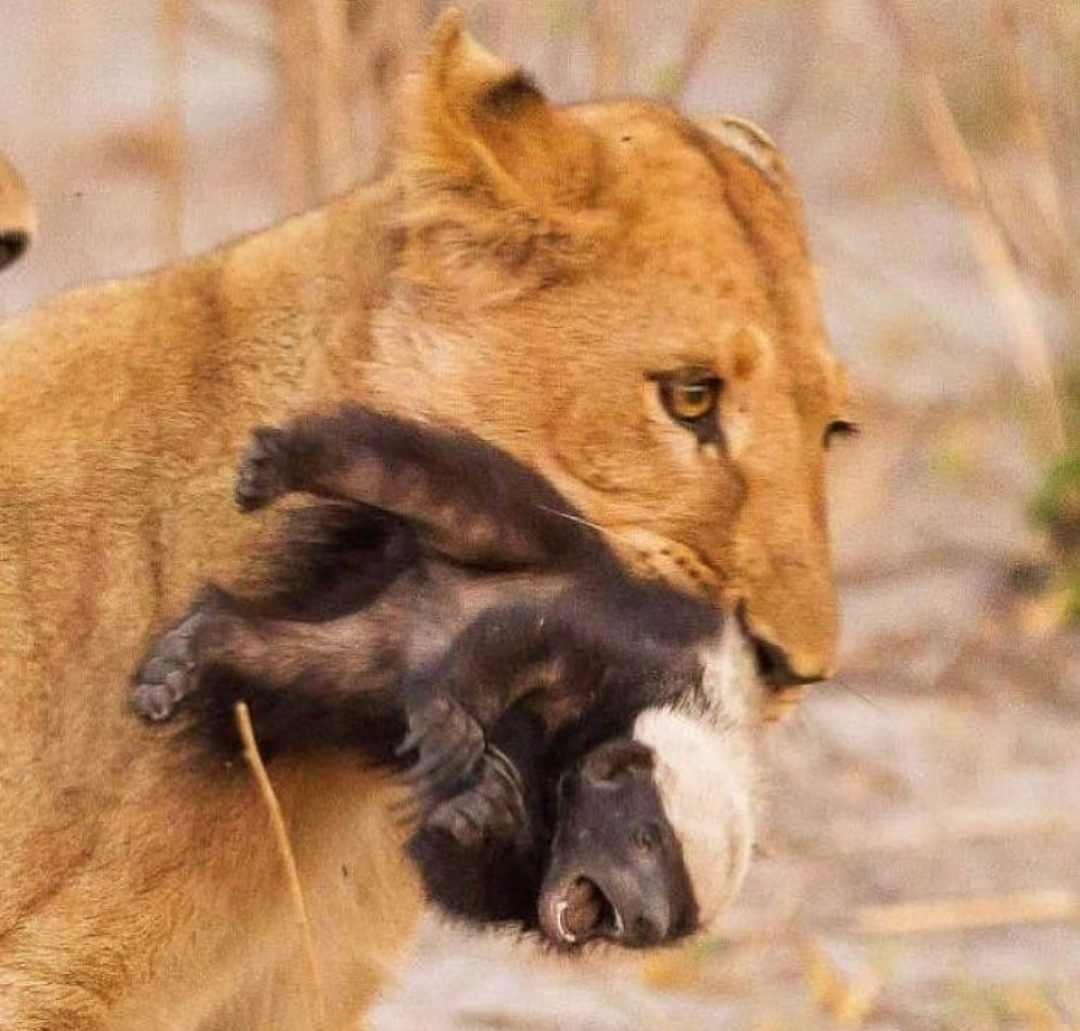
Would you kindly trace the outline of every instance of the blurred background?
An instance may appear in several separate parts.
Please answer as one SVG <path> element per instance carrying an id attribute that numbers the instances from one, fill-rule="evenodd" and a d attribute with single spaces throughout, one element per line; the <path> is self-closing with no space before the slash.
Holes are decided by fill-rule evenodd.
<path id="1" fill-rule="evenodd" d="M 861 436 L 834 449 L 832 494 L 836 568 L 845 611 L 842 675 L 808 691 L 800 708 L 770 734 L 772 816 L 746 892 L 714 941 L 626 963 L 618 975 L 431 924 L 415 958 L 376 1016 L 380 1031 L 504 1029 L 812 1031 L 819 1028 L 1075 1031 L 1080 1025 L 1080 312 L 1080 2 L 1071 0 L 461 0 L 473 32 L 492 49 L 527 66 L 557 101 L 636 92 L 670 100 L 691 113 L 736 113 L 758 122 L 780 143 L 803 189 L 828 326 L 856 386 Z M 0 145 L 23 172 L 41 208 L 40 238 L 25 260 L 0 278 L 0 313 L 12 315 L 67 287 L 151 268 L 267 225 L 370 176 L 386 162 L 395 86 L 441 3 L 418 0 L 41 0 L 0 0 Z"/>

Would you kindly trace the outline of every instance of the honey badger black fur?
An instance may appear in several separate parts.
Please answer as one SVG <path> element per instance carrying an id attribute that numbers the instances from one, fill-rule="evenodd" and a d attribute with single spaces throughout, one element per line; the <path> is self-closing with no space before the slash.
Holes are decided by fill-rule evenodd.
<path id="1" fill-rule="evenodd" d="M 231 746 L 234 701 L 247 701 L 261 745 L 269 753 L 330 745 L 356 748 L 377 763 L 396 765 L 404 754 L 417 757 L 408 775 L 426 804 L 426 815 L 410 846 L 433 901 L 471 922 L 511 921 L 566 945 L 601 937 L 632 946 L 656 944 L 694 931 L 740 880 L 751 836 L 749 808 L 732 800 L 733 768 L 743 773 L 752 702 L 719 696 L 704 655 L 725 638 L 719 612 L 661 583 L 636 579 L 624 571 L 602 538 L 544 478 L 485 442 L 349 406 L 334 414 L 301 418 L 284 429 L 258 429 L 240 465 L 235 494 L 242 509 L 255 510 L 292 491 L 317 495 L 323 503 L 296 512 L 274 557 L 276 589 L 248 598 L 207 586 L 189 613 L 157 642 L 137 674 L 132 701 L 148 720 L 166 720 L 181 706 L 197 714 L 195 725 L 220 746 Z"/>

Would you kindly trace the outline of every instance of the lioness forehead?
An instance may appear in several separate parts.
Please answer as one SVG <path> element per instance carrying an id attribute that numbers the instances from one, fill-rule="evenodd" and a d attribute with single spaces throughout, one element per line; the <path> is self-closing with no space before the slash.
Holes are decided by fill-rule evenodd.
<path id="1" fill-rule="evenodd" d="M 578 105 L 566 110 L 604 141 L 604 159 L 598 171 L 600 200 L 620 210 L 620 238 L 606 261 L 605 278 L 616 278 L 621 270 L 628 280 L 650 284 L 647 293 L 627 291 L 626 309 L 641 330 L 640 345 L 656 347 L 658 356 L 708 364 L 715 351 L 746 328 L 783 353 L 797 391 L 825 399 L 831 408 L 842 404 L 843 378 L 826 342 L 817 314 L 815 272 L 807 250 L 799 200 L 778 152 L 765 135 L 740 119 L 714 119 L 702 126 L 666 107 L 641 100 Z"/>

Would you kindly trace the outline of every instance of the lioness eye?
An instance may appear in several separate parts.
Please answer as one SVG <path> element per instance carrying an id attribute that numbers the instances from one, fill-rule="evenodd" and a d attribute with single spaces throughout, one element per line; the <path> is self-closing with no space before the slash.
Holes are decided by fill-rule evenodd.
<path id="1" fill-rule="evenodd" d="M 660 400 L 668 414 L 677 422 L 695 433 L 701 443 L 716 441 L 719 437 L 719 426 L 716 415 L 722 384 L 720 378 L 706 369 L 691 367 L 659 374 L 653 377 L 657 381 Z"/>
<path id="2" fill-rule="evenodd" d="M 660 833 L 659 829 L 655 824 L 647 823 L 636 828 L 633 835 L 634 844 L 639 850 L 646 851 L 653 851 L 660 843 Z"/>
<path id="3" fill-rule="evenodd" d="M 837 419 L 829 423 L 825 430 L 823 443 L 826 448 L 830 446 L 836 437 L 848 437 L 856 435 L 860 432 L 858 424 L 852 421 L 843 419 Z"/>

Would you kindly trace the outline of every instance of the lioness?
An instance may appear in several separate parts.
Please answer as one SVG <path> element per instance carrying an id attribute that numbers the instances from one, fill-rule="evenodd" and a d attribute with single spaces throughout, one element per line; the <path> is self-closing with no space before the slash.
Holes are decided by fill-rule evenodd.
<path id="1" fill-rule="evenodd" d="M 478 47 L 452 12 L 436 24 L 424 68 L 411 83 L 395 162 L 388 176 L 328 206 L 204 257 L 146 277 L 69 294 L 0 328 L 0 1026 L 14 1029 L 297 1028 L 310 1026 L 309 981 L 264 811 L 244 777 L 211 775 L 186 759 L 181 742 L 147 730 L 125 711 L 126 680 L 149 639 L 178 614 L 200 580 L 232 580 L 272 522 L 242 519 L 230 509 L 230 471 L 251 426 L 346 398 L 477 432 L 540 470 L 605 533 L 627 562 L 741 611 L 775 684 L 823 678 L 832 666 L 837 612 L 829 571 L 823 490 L 824 443 L 844 404 L 841 376 L 823 337 L 795 191 L 779 157 L 760 133 L 733 119 L 703 130 L 665 107 L 639 101 L 553 108 L 523 75 Z M 278 761 L 273 772 L 297 853 L 332 1027 L 353 1027 L 410 937 L 423 903 L 386 803 L 398 788 L 345 753 Z"/>

